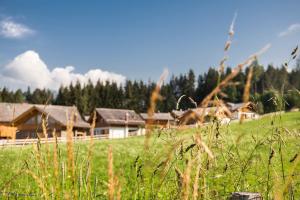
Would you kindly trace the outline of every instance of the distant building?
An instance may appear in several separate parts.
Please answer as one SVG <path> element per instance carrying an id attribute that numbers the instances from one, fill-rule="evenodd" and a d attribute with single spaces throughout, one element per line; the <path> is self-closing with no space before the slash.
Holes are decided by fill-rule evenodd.
<path id="1" fill-rule="evenodd" d="M 31 104 L 21 103 L 0 103 L 0 139 L 15 139 L 17 130 L 16 127 L 13 127 L 13 120 L 21 114 L 33 106 Z"/>
<path id="2" fill-rule="evenodd" d="M 252 102 L 242 103 L 233 103 L 227 102 L 226 104 L 231 113 L 231 119 L 241 120 L 242 119 L 257 119 L 259 118 L 259 114 L 255 112 L 255 106 Z"/>
<path id="3" fill-rule="evenodd" d="M 151 117 L 146 113 L 142 113 L 140 114 L 142 118 L 145 122 L 147 126 L 152 126 L 160 128 L 169 128 L 174 125 L 175 125 L 175 120 L 170 113 L 154 113 L 152 117 Z"/>
<path id="4" fill-rule="evenodd" d="M 173 118 L 174 118 L 176 125 L 180 124 L 179 123 L 179 120 L 181 117 L 186 111 L 178 110 L 172 110 L 170 113 Z"/>
<path id="5" fill-rule="evenodd" d="M 22 103 L 0 103 L 0 125 L 6 125 L 10 126 L 12 125 L 12 121 L 21 114 L 33 106 L 32 104 Z"/>
<path id="6" fill-rule="evenodd" d="M 43 118 L 47 129 L 47 136 L 52 138 L 54 129 L 57 137 L 65 137 L 68 123 L 72 120 L 72 116 L 74 121 L 72 122 L 73 130 L 75 136 L 84 135 L 88 134 L 89 128 L 89 124 L 83 121 L 76 107 L 66 106 L 42 105 L 37 105 L 22 103 L 0 103 L 0 138 L 13 139 L 21 139 L 30 138 L 45 137 L 42 128 L 42 120 Z"/>
<path id="7" fill-rule="evenodd" d="M 140 135 L 144 134 L 145 131 L 144 126 L 145 128 L 145 123 L 143 119 L 136 112 L 132 110 L 120 109 L 100 108 L 96 108 L 96 116 L 94 134 L 97 135 L 107 135 L 109 139 L 110 138 L 125 138 L 129 136 L 130 135 Z M 90 117 L 89 122 L 92 123 L 93 119 L 93 113 Z"/>
<path id="8" fill-rule="evenodd" d="M 76 107 L 67 106 L 47 105 L 33 105 L 33 106 L 15 118 L 12 122 L 15 127 L 17 127 L 17 131 L 16 138 L 19 139 L 45 137 L 42 126 L 43 126 L 43 120 L 45 122 L 48 137 L 53 137 L 54 130 L 57 137 L 66 137 L 67 133 L 67 127 L 69 126 L 73 128 L 73 136 L 84 136 L 89 134 L 90 125 L 84 121 L 81 117 Z"/>
<path id="9" fill-rule="evenodd" d="M 190 109 L 186 111 L 181 115 L 178 117 L 179 125 L 184 125 L 199 126 L 200 124 L 210 122 L 214 120 L 217 120 L 224 124 L 225 124 L 229 123 L 230 119 L 230 114 L 229 110 L 225 107 L 211 107 L 203 108 L 199 107 L 201 108 Z"/>

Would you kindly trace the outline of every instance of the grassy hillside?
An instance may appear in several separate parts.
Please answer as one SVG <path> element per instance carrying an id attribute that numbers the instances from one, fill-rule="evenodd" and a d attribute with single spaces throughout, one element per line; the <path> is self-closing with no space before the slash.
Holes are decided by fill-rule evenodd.
<path id="1" fill-rule="evenodd" d="M 136 199 L 224 199 L 233 191 L 250 191 L 262 193 L 266 199 L 276 197 L 288 198 L 292 196 L 296 199 L 300 199 L 300 169 L 299 165 L 300 137 L 300 112 L 265 117 L 259 120 L 241 123 L 233 123 L 228 126 L 221 126 L 215 123 L 206 127 L 195 129 L 169 130 L 165 131 L 153 130 L 149 140 L 144 136 L 121 139 L 86 142 L 66 145 L 67 144 L 15 147 L 2 147 L 0 155 L 0 185 L 3 197 L 14 196 L 19 193 L 21 199 L 28 198 L 63 199 L 105 199 L 109 198 Z M 108 156 L 109 146 L 113 153 L 113 158 Z"/>

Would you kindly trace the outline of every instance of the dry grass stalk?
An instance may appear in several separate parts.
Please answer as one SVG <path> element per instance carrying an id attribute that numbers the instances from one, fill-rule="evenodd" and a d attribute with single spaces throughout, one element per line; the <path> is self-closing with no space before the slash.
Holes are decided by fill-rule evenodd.
<path id="1" fill-rule="evenodd" d="M 296 46 L 293 50 L 290 55 L 290 57 L 287 62 L 284 63 L 284 66 L 286 70 L 288 70 L 288 66 L 291 61 L 296 59 L 298 55 L 297 56 L 298 52 L 298 46 Z"/>
<path id="2" fill-rule="evenodd" d="M 160 94 L 160 90 L 164 81 L 166 78 L 168 74 L 168 70 L 164 70 L 164 71 L 161 76 L 158 82 L 157 83 L 155 88 L 151 95 L 150 100 L 150 105 L 148 111 L 148 115 L 150 118 L 154 115 L 156 107 L 157 100 L 158 101 L 162 99 L 162 98 Z"/>
<path id="3" fill-rule="evenodd" d="M 121 200 L 121 187 L 119 179 L 115 176 L 115 180 L 116 190 L 117 195 L 116 193 L 116 198 L 117 200 Z"/>
<path id="4" fill-rule="evenodd" d="M 93 117 L 90 129 L 90 142 L 88 152 L 87 160 L 89 164 L 88 163 L 87 176 L 87 193 L 90 194 L 91 192 L 91 175 L 92 169 L 93 151 L 94 143 L 93 141 L 94 131 L 96 123 L 96 117 L 97 115 L 95 110 L 93 113 Z"/>
<path id="5" fill-rule="evenodd" d="M 96 121 L 97 115 L 96 111 L 94 110 L 93 115 L 90 131 L 90 136 L 94 136 L 94 130 L 96 125 Z"/>
<path id="6" fill-rule="evenodd" d="M 70 184 L 70 188 L 71 190 L 69 194 L 66 195 L 71 196 L 73 195 L 73 199 L 77 199 L 77 193 L 73 191 L 76 189 L 75 186 L 75 180 L 76 182 L 75 173 L 75 161 L 74 156 L 73 137 L 74 118 L 75 114 L 75 108 L 74 108 L 71 113 L 71 114 L 69 119 L 68 113 L 66 113 L 67 117 L 67 140 L 67 173 L 68 183 Z"/>
<path id="7" fill-rule="evenodd" d="M 53 146 L 54 150 L 53 148 L 53 155 L 54 171 L 54 176 L 55 188 L 55 192 L 58 193 L 59 187 L 59 181 L 58 183 L 59 177 L 59 166 L 58 149 L 58 143 L 57 138 L 56 131 L 54 128 L 53 133 L 53 135 L 55 139 L 55 142 Z"/>
<path id="8" fill-rule="evenodd" d="M 202 140 L 199 134 L 195 134 L 194 137 L 194 139 L 196 143 L 199 147 L 203 148 L 203 149 L 211 159 L 214 159 L 214 156 L 212 152 L 209 148 Z"/>
<path id="9" fill-rule="evenodd" d="M 50 152 L 48 140 L 48 132 L 47 128 L 48 126 L 48 122 L 47 124 L 48 116 L 47 118 L 43 117 L 42 120 L 42 128 L 43 136 L 45 139 L 46 152 L 48 160 L 49 162 L 51 158 L 50 157 Z"/>
<path id="10" fill-rule="evenodd" d="M 149 140 L 151 136 L 151 130 L 153 122 L 153 119 L 152 119 L 155 112 L 156 108 L 157 101 L 161 100 L 162 98 L 160 94 L 160 92 L 162 85 L 168 74 L 168 70 L 166 69 L 165 69 L 156 85 L 155 89 L 154 90 L 151 95 L 150 99 L 150 103 L 149 108 L 147 113 L 149 117 L 149 121 L 147 121 L 147 122 L 149 126 L 146 125 L 146 134 L 145 145 L 144 145 L 147 150 L 149 147 Z"/>
<path id="11" fill-rule="evenodd" d="M 224 80 L 219 83 L 212 91 L 212 92 L 205 97 L 199 105 L 204 108 L 208 106 L 209 102 L 224 88 L 235 78 L 244 67 L 252 63 L 256 58 L 264 53 L 270 48 L 270 44 L 268 44 L 259 51 L 249 57 L 243 62 L 237 65 L 228 76 L 224 78 Z M 201 124 L 203 122 L 204 114 L 205 114 L 203 111 L 201 119 Z"/>
<path id="12" fill-rule="evenodd" d="M 253 74 L 253 67 L 250 67 L 249 70 L 247 77 L 246 85 L 245 85 L 243 97 L 243 102 L 246 103 L 249 101 L 250 92 L 251 86 L 251 82 Z"/>
<path id="13" fill-rule="evenodd" d="M 48 200 L 46 199 L 50 199 L 49 196 L 49 191 L 47 189 L 46 185 L 44 183 L 46 182 L 38 176 L 36 174 L 29 170 L 25 170 L 25 172 L 31 176 L 36 182 L 42 191 L 43 193 L 42 198 Z"/>
<path id="14" fill-rule="evenodd" d="M 215 117 L 218 119 L 222 119 L 222 118 L 227 116 L 231 116 L 231 112 L 230 111 L 222 100 L 216 98 L 208 103 L 216 107 L 214 109 L 207 107 L 199 107 L 203 110 L 201 112 L 201 110 L 197 112 L 197 111 L 190 112 L 190 114 L 186 116 L 182 122 L 181 121 L 181 126 L 183 126 L 187 124 L 190 120 L 193 120 L 197 122 L 197 124 L 200 124 L 204 122 L 204 117 L 208 115 Z"/>
<path id="15" fill-rule="evenodd" d="M 48 174 L 46 164 L 44 159 L 43 158 L 42 152 L 39 145 L 41 144 L 35 144 L 37 145 L 33 145 L 33 150 L 35 158 L 35 161 L 37 165 L 38 169 L 41 173 L 42 174 Z"/>
<path id="16" fill-rule="evenodd" d="M 110 200 L 114 200 L 115 186 L 114 178 L 113 163 L 113 153 L 112 148 L 113 147 L 109 146 L 108 153 L 108 199 Z"/>
<path id="17" fill-rule="evenodd" d="M 196 169 L 196 174 L 194 179 L 193 190 L 193 199 L 196 200 L 198 199 L 199 193 L 198 195 L 199 185 L 199 178 L 201 166 L 201 163 L 198 163 L 198 165 Z"/>
<path id="18" fill-rule="evenodd" d="M 181 126 L 183 126 L 187 124 L 190 120 L 200 121 L 201 120 L 199 116 L 194 112 L 191 112 L 183 121 L 182 123 L 181 121 Z"/>
<path id="19" fill-rule="evenodd" d="M 234 34 L 234 27 L 237 15 L 237 12 L 236 14 L 235 12 L 234 17 L 230 25 L 230 27 L 228 33 L 228 38 L 226 42 L 225 43 L 224 50 L 224 54 L 223 58 L 220 62 L 219 67 L 219 75 L 223 73 L 225 68 L 225 63 L 228 59 L 228 55 L 227 55 L 232 43 L 232 41 Z"/>
<path id="20" fill-rule="evenodd" d="M 243 98 L 243 102 L 244 104 L 242 108 L 242 111 L 246 110 L 246 105 L 249 101 L 250 93 L 251 86 L 251 82 L 253 74 L 253 68 L 252 65 L 249 69 L 249 71 L 247 77 L 246 84 L 244 89 Z M 240 119 L 240 123 L 242 123 L 244 119 L 244 115 L 242 115 L 242 117 Z"/>
<path id="21" fill-rule="evenodd" d="M 183 200 L 187 200 L 189 199 L 190 189 L 191 170 L 192 166 L 192 162 L 189 158 L 187 165 L 187 166 L 184 173 L 183 174 L 182 185 L 183 183 L 182 192 L 182 198 Z"/>

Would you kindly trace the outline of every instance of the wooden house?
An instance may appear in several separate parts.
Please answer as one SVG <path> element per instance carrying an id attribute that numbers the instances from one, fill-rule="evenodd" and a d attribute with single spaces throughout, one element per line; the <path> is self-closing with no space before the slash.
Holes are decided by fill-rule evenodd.
<path id="1" fill-rule="evenodd" d="M 151 126 L 161 128 L 169 128 L 174 125 L 175 125 L 175 120 L 170 113 L 154 113 L 153 116 L 150 117 L 147 113 L 141 113 L 140 115 L 145 122 L 146 124 L 146 126 Z"/>
<path id="2" fill-rule="evenodd" d="M 15 139 L 16 135 L 16 131 L 17 131 L 16 127 L 14 127 L 13 120 L 21 114 L 33 106 L 31 104 L 21 103 L 0 103 L 0 139 Z"/>
<path id="3" fill-rule="evenodd" d="M 145 128 L 145 123 L 143 119 L 136 112 L 132 110 L 120 109 L 100 108 L 96 108 L 96 114 L 94 134 L 97 135 L 107 135 L 109 139 L 110 138 L 125 138 L 129 136 L 130 135 L 140 135 L 144 134 L 145 131 L 144 126 Z M 93 115 L 92 114 L 88 122 L 92 123 L 93 119 Z"/>
<path id="4" fill-rule="evenodd" d="M 257 114 L 255 110 L 255 106 L 252 102 L 242 103 L 233 103 L 227 102 L 226 105 L 230 111 L 231 113 L 231 119 L 235 120 L 248 119 L 257 119 L 259 118 L 259 114 Z"/>
<path id="5" fill-rule="evenodd" d="M 17 129 L 16 139 L 30 138 L 45 137 L 42 126 L 45 125 L 47 130 L 48 137 L 53 137 L 54 130 L 57 137 L 66 137 L 67 131 L 67 126 L 73 127 L 73 132 L 74 136 L 82 136 L 88 134 L 90 126 L 82 119 L 76 107 L 66 106 L 46 105 L 34 105 L 15 118 L 12 122 Z"/>
<path id="6" fill-rule="evenodd" d="M 180 125 L 185 125 L 196 126 L 196 127 L 203 123 L 212 122 L 210 121 L 217 120 L 224 124 L 229 123 L 231 114 L 229 110 L 225 107 L 211 107 L 203 108 L 199 107 L 201 108 L 190 109 L 186 111 L 178 118 L 179 124 Z"/>

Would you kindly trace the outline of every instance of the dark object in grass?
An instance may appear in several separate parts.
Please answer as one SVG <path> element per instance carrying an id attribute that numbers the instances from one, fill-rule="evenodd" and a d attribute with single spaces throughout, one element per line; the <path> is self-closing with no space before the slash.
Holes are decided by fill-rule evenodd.
<path id="1" fill-rule="evenodd" d="M 295 154 L 293 158 L 292 159 L 291 158 L 289 162 L 291 163 L 295 161 L 298 156 L 298 154 Z"/>
<path id="2" fill-rule="evenodd" d="M 244 192 L 234 192 L 229 198 L 229 200 L 261 200 L 263 199 L 260 193 L 256 193 Z"/>
<path id="3" fill-rule="evenodd" d="M 187 152 L 195 146 L 197 144 L 193 144 L 189 145 L 186 149 L 185 152 Z"/>

